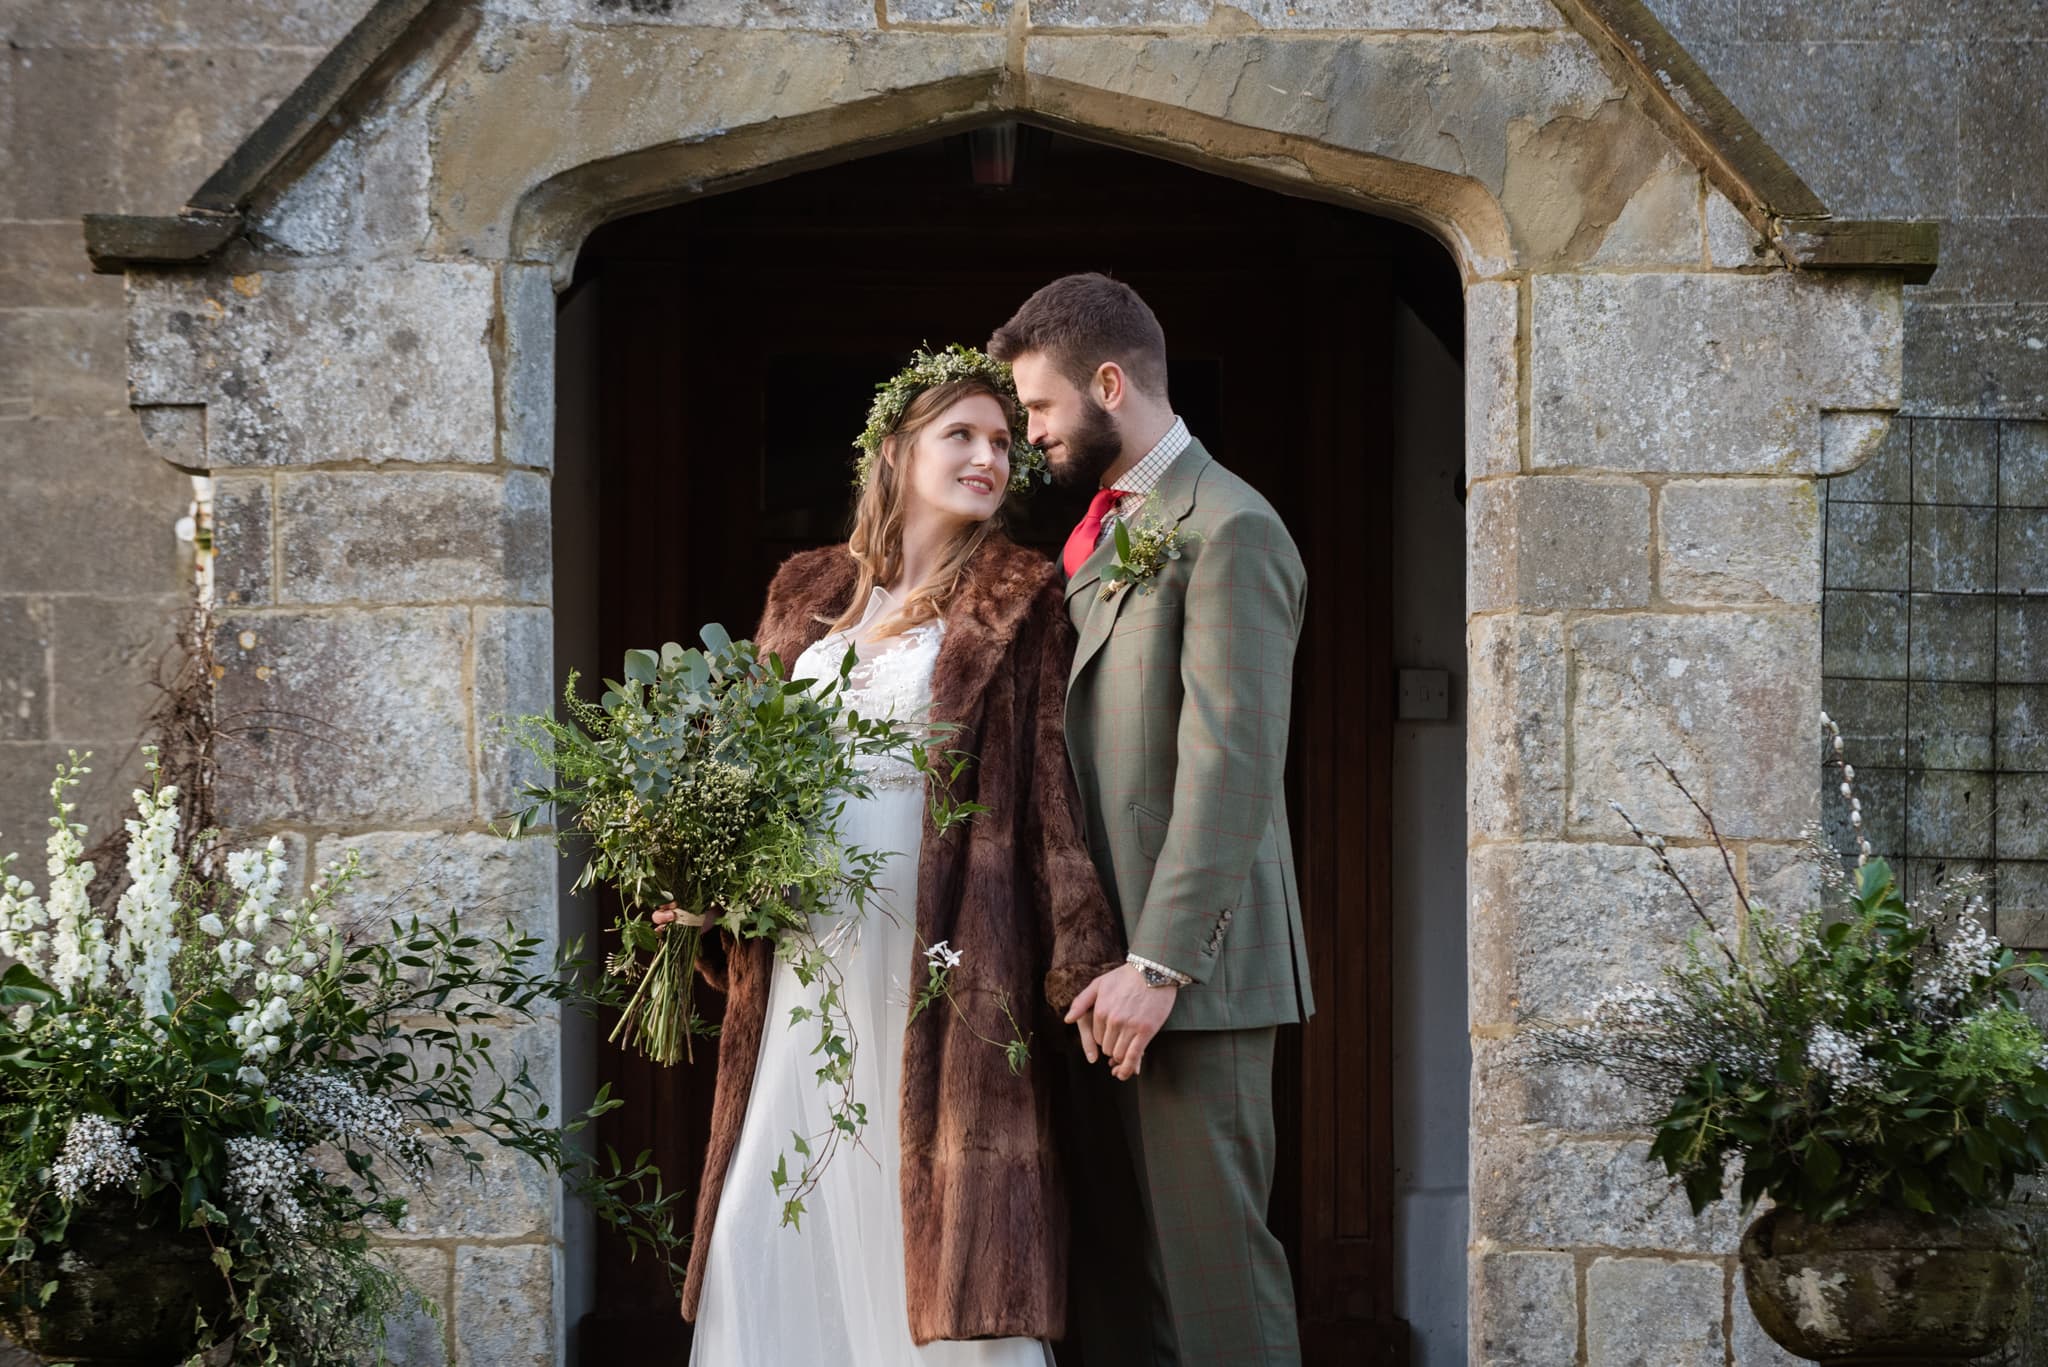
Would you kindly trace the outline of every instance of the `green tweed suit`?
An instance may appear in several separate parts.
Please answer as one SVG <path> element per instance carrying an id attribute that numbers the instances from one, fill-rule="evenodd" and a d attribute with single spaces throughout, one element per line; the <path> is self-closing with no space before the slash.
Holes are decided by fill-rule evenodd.
<path id="1" fill-rule="evenodd" d="M 1237 1367 L 1298 1362 L 1292 1290 L 1283 1250 L 1265 1226 L 1275 1156 L 1270 1086 L 1275 1028 L 1311 1014 L 1309 974 L 1282 787 L 1295 651 L 1306 601 L 1303 561 L 1267 500 L 1191 442 L 1137 509 L 1121 508 L 1134 527 L 1162 519 L 1180 528 L 1181 557 L 1104 598 L 1103 571 L 1117 561 L 1115 538 L 1106 536 L 1069 582 L 1067 603 L 1079 635 L 1066 708 L 1068 746 L 1084 810 L 1089 847 L 1125 926 L 1131 952 L 1191 977 L 1135 1080 L 1118 1084 L 1100 1067 L 1077 1069 L 1075 1327 L 1089 1367 L 1146 1363 Z"/>

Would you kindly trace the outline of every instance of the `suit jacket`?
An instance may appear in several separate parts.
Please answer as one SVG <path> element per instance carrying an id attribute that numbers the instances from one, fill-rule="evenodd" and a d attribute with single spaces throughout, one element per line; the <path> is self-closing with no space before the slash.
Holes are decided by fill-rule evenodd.
<path id="1" fill-rule="evenodd" d="M 967 955 L 952 984 L 983 1036 L 1006 1038 L 997 1000 L 1006 998 L 1033 1036 L 1031 1061 L 1019 1076 L 945 1004 L 923 1012 L 906 1031 L 900 1092 L 901 1183 L 910 1332 L 914 1341 L 1013 1336 L 1058 1338 L 1066 1325 L 1068 1201 L 1052 1132 L 1052 1078 L 1067 1029 L 1058 1018 L 1082 987 L 1123 961 L 1121 937 L 1083 844 L 1062 733 L 1062 698 L 1074 637 L 1062 604 L 1059 567 L 997 534 L 981 546 L 945 613 L 945 633 L 931 679 L 931 718 L 961 725 L 947 744 L 972 752 L 976 760 L 951 787 L 953 797 L 989 808 L 940 836 L 927 813 L 918 858 L 917 928 L 925 943 L 949 941 Z M 764 1030 L 791 1028 L 766 1016 L 775 962 L 764 939 L 733 945 L 717 931 L 703 940 L 701 968 L 727 994 L 709 1139 L 681 1310 L 694 1320 L 722 1191 L 728 1180 L 766 1182 L 767 1174 L 728 1171 L 745 1117 Z M 771 585 L 755 644 L 791 665 L 853 598 L 857 569 L 844 545 L 795 554 Z M 721 1231 L 719 1237 L 762 1239 L 801 1237 L 767 1228 Z M 835 1162 L 870 1162 L 864 1154 L 843 1150 Z M 909 981 L 922 981 L 922 964 L 905 964 Z"/>
<path id="2" fill-rule="evenodd" d="M 1173 462 L 1136 516 L 1174 521 L 1183 535 L 1180 559 L 1167 561 L 1152 578 L 1102 597 L 1102 571 L 1116 561 L 1115 538 L 1105 537 L 1067 585 L 1067 604 L 1078 635 L 1066 701 L 1067 741 L 1083 805 L 1089 849 L 1122 919 L 1132 952 L 1189 976 L 1197 984 L 1181 991 L 1167 1029 L 1243 1029 L 1304 1020 L 1314 1010 L 1283 789 L 1294 655 L 1305 608 L 1305 570 L 1298 550 L 1270 503 L 1193 441 Z"/>

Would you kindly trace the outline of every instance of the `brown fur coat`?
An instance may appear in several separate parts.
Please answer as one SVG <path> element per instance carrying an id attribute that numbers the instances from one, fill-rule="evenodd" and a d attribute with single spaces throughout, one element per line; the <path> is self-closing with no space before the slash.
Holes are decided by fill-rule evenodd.
<path id="1" fill-rule="evenodd" d="M 947 743 L 976 756 L 953 795 L 989 808 L 941 838 L 927 817 L 919 864 L 917 930 L 924 944 L 947 941 L 967 955 L 952 984 L 983 1035 L 1006 1039 L 996 997 L 1004 992 L 1033 1038 L 1032 1060 L 1021 1077 L 1011 1073 L 999 1048 L 975 1038 L 943 1004 L 922 1014 L 906 1032 L 900 1100 L 901 1176 L 910 1329 L 914 1340 L 1061 1336 L 1066 1314 L 1067 1206 L 1053 1138 L 1051 1092 L 1063 1027 L 1057 1016 L 1095 975 L 1122 962 L 1121 936 L 1087 851 L 1063 738 L 1064 689 L 1075 643 L 1056 566 L 997 534 L 979 549 L 945 616 L 947 629 L 934 670 L 931 716 L 963 726 Z M 722 973 L 727 994 L 710 1135 L 681 1310 L 694 1321 L 718 1206 L 747 1108 L 775 965 L 763 940 L 733 952 Z M 784 563 L 771 586 L 756 642 L 790 664 L 851 601 L 857 570 L 844 545 L 797 554 Z M 735 1237 L 788 1237 L 786 1230 L 731 1231 Z"/>

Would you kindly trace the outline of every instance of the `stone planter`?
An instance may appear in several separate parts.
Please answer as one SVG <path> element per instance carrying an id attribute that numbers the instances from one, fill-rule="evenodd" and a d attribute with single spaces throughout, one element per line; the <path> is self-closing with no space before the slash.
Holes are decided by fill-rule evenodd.
<path id="1" fill-rule="evenodd" d="M 78 1367 L 160 1367 L 183 1360 L 195 1347 L 197 1313 L 219 1326 L 229 1309 L 228 1288 L 201 1230 L 174 1231 L 125 1206 L 87 1207 L 74 1213 L 64 1244 L 0 1277 L 0 1329 L 14 1344 L 49 1361 L 74 1363 Z M 38 1309 L 26 1305 L 28 1293 L 50 1280 L 59 1284 L 49 1304 Z"/>
<path id="2" fill-rule="evenodd" d="M 1874 1211 L 1819 1226 L 1797 1212 L 1774 1209 L 1757 1218 L 1744 1234 L 1740 1253 L 1748 1302 L 1762 1328 L 1784 1348 L 1804 1359 L 1847 1367 L 1936 1363 L 1976 1359 L 1999 1349 L 2018 1326 L 2027 1308 L 2027 1266 L 2032 1246 L 2022 1226 L 1995 1210 L 1973 1212 L 1959 1221 L 1907 1212 Z"/>

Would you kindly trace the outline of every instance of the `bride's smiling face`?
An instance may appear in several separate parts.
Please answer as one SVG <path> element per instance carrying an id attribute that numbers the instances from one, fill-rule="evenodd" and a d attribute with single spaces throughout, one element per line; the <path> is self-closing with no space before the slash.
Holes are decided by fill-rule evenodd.
<path id="1" fill-rule="evenodd" d="M 992 517 L 1004 499 L 1010 475 L 1010 427 L 1001 405 L 988 394 L 969 394 L 943 410 L 916 434 L 909 456 L 907 493 L 910 499 L 949 517 L 978 522 Z"/>

